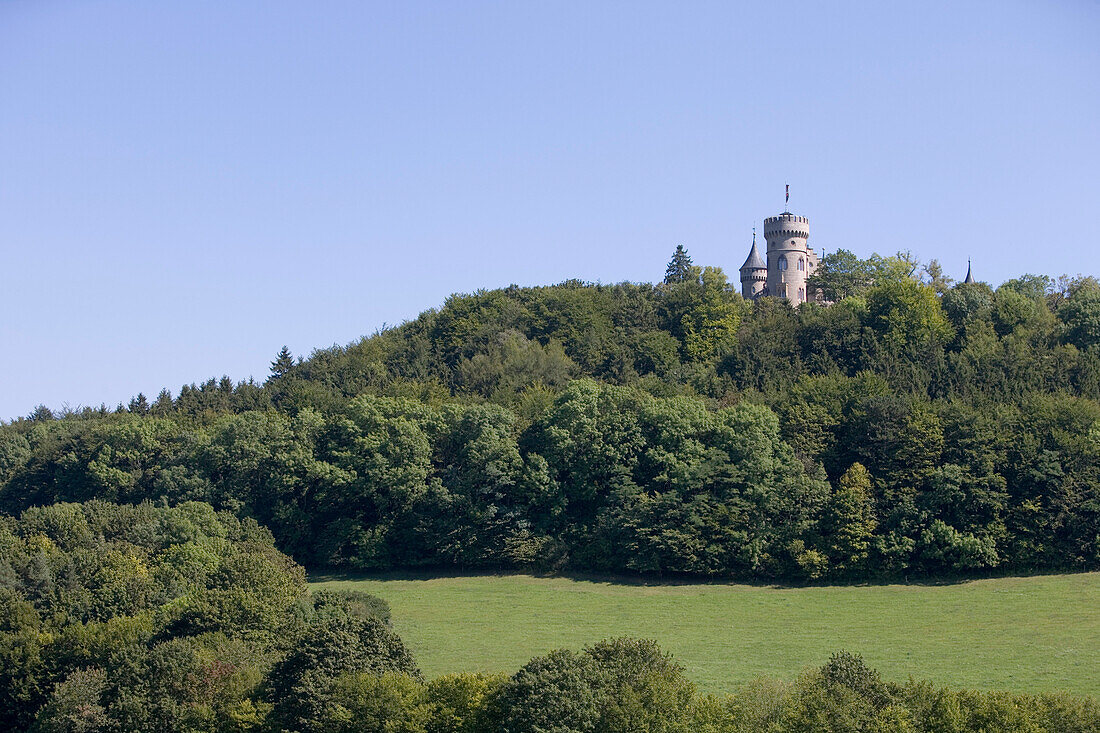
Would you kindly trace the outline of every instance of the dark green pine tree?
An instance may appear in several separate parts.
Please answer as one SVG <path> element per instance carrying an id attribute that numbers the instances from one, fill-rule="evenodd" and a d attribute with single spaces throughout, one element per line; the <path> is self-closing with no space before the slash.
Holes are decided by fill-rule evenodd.
<path id="1" fill-rule="evenodd" d="M 169 390 L 165 388 L 160 391 L 156 400 L 150 408 L 151 413 L 158 416 L 164 416 L 172 413 L 174 407 L 174 403 Z"/>
<path id="2" fill-rule="evenodd" d="M 142 393 L 140 393 L 130 401 L 128 409 L 130 413 L 144 415 L 149 413 L 150 409 L 146 396 Z"/>
<path id="3" fill-rule="evenodd" d="M 277 379 L 283 377 L 289 372 L 294 365 L 294 360 L 292 355 L 287 346 L 284 345 L 274 361 L 271 364 L 271 379 Z"/>
<path id="4" fill-rule="evenodd" d="M 692 261 L 683 245 L 677 245 L 672 257 L 666 269 L 664 284 L 685 282 L 691 273 Z"/>
<path id="5" fill-rule="evenodd" d="M 35 422 L 45 422 L 55 419 L 55 415 L 49 408 L 40 403 L 28 417 L 29 420 Z"/>

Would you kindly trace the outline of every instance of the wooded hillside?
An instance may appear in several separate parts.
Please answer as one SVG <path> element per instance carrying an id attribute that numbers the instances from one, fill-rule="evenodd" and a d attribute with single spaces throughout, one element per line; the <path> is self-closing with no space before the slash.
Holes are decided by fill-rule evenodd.
<path id="1" fill-rule="evenodd" d="M 660 285 L 576 283 L 460 294 L 404 325 L 297 360 L 284 349 L 264 384 L 212 380 L 150 401 L 140 394 L 127 407 L 88 409 L 56 416 L 46 408 L 0 428 L 0 510 L 10 513 L 59 501 L 203 501 L 270 527 L 278 546 L 308 566 L 370 570 L 405 567 L 540 568 L 802 579 L 1100 568 L 1100 286 L 1091 278 L 1053 280 L 1030 274 L 999 286 L 947 283 L 934 263 L 922 268 L 902 257 L 859 259 L 842 250 L 825 258 L 815 285 L 837 303 L 793 308 L 782 300 L 743 301 L 720 270 L 679 263 Z"/>

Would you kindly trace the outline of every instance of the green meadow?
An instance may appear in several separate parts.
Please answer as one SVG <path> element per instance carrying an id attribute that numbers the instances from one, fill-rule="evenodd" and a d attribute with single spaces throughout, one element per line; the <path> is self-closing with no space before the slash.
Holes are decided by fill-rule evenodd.
<path id="1" fill-rule="evenodd" d="M 356 578 L 332 576 L 314 578 L 312 588 L 359 589 L 379 596 L 391 603 L 395 625 L 429 677 L 460 671 L 512 672 L 534 656 L 562 646 L 576 649 L 603 638 L 620 636 L 651 637 L 676 656 L 703 692 L 724 693 L 759 675 L 793 679 L 801 669 L 822 664 L 836 649 L 858 652 L 887 679 L 925 678 L 943 685 L 1035 692 L 1060 690 L 1096 696 L 1100 693 L 1100 573 L 981 580 L 943 585 L 903 585 L 784 588 L 730 584 L 643 584 L 521 575 L 445 577 Z"/>

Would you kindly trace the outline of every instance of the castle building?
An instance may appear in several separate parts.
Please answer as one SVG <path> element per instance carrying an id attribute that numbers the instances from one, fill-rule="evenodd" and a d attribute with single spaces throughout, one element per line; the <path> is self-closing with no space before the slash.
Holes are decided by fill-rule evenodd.
<path id="1" fill-rule="evenodd" d="M 766 242 L 766 259 L 759 254 L 754 230 L 752 245 L 747 259 L 740 269 L 740 279 L 742 286 L 742 296 L 748 300 L 766 296 L 785 298 L 796 305 L 816 298 L 809 292 L 807 280 L 819 264 L 818 256 L 807 244 L 809 234 L 808 219 L 786 211 L 781 214 L 766 218 L 764 222 L 764 235 Z"/>
<path id="2" fill-rule="evenodd" d="M 808 301 L 825 302 L 818 293 L 811 293 L 807 280 L 819 266 L 819 257 L 807 243 L 809 234 L 808 219 L 785 211 L 781 214 L 766 218 L 764 222 L 764 235 L 766 242 L 766 257 L 762 257 L 757 247 L 755 227 L 749 254 L 740 270 L 741 293 L 744 299 L 753 300 L 767 296 L 784 298 L 796 305 Z M 964 284 L 975 283 L 969 259 Z M 789 202 L 789 186 L 786 194 Z"/>

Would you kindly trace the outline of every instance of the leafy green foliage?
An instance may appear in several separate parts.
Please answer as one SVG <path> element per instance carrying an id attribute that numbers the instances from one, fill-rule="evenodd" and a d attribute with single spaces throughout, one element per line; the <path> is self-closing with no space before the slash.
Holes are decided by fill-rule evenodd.
<path id="1" fill-rule="evenodd" d="M 453 296 L 439 309 L 350 345 L 295 359 L 284 346 L 265 385 L 213 379 L 112 412 L 104 408 L 56 415 L 43 407 L 31 418 L 0 426 L 0 510 L 11 514 L 60 501 L 202 501 L 270 527 L 279 548 L 306 565 L 365 571 L 422 567 L 559 569 L 800 579 L 969 574 L 1000 570 L 1100 568 L 1100 481 L 1096 448 L 1100 370 L 1096 280 L 1022 276 L 994 290 L 979 282 L 950 286 L 936 262 L 922 266 L 906 253 L 862 260 L 841 249 L 827 256 L 814 277 L 829 306 L 767 298 L 745 303 L 719 268 L 695 266 L 680 247 L 663 283 L 508 288 Z M 172 622 L 190 630 L 223 629 L 250 600 L 214 589 L 181 603 Z M 101 557 L 103 583 L 82 600 L 92 610 L 114 603 L 141 607 L 154 586 L 139 580 L 111 584 L 135 561 L 121 552 Z M 28 594 L 55 593 L 45 553 L 28 561 Z M 180 568 L 203 567 L 205 551 L 189 550 Z M 867 474 L 841 480 L 858 463 Z"/>
<path id="2" fill-rule="evenodd" d="M 826 301 L 836 302 L 864 293 L 874 282 L 874 269 L 869 261 L 862 260 L 849 250 L 838 249 L 823 256 L 814 274 L 808 279 L 810 286 L 822 295 Z"/>
<path id="3" fill-rule="evenodd" d="M 3 523 L 4 560 L 18 570 L 16 586 L 0 589 L 0 680 L 3 684 L 5 729 L 38 732 L 140 730 L 177 731 L 308 731 L 434 733 L 489 733 L 493 731 L 689 732 L 902 730 L 907 731 L 1092 731 L 1100 724 L 1100 707 L 1090 698 L 945 689 L 912 680 L 904 684 L 886 682 L 857 655 L 839 651 L 820 669 L 806 672 L 793 684 L 760 679 L 723 698 L 698 695 L 683 668 L 653 641 L 623 638 L 601 641 L 578 652 L 561 649 L 533 659 L 510 677 L 458 673 L 425 682 L 407 649 L 383 618 L 389 606 L 367 594 L 325 591 L 305 597 L 299 568 L 285 564 L 282 581 L 269 578 L 279 567 L 269 565 L 249 576 L 233 561 L 244 557 L 250 565 L 277 556 L 263 531 L 196 503 L 175 508 L 123 507 L 97 502 L 40 508 Z M 42 552 L 55 580 L 80 597 L 98 581 L 96 572 L 73 560 L 81 549 L 99 552 L 104 544 L 141 561 L 115 568 L 117 580 L 151 575 L 155 587 L 135 614 L 130 597 L 119 594 L 123 606 L 94 611 L 106 620 L 78 620 L 75 609 L 85 609 L 56 594 L 25 598 L 27 588 L 41 589 L 27 555 Z M 224 580 L 241 587 L 283 612 L 268 615 L 251 608 L 227 617 L 222 629 L 193 631 L 164 625 L 182 599 L 221 587 Z M 866 471 L 853 466 L 842 483 L 857 494 L 867 488 Z M 195 571 L 190 587 L 181 587 L 180 567 Z"/>
<path id="4" fill-rule="evenodd" d="M 943 311 L 939 300 L 931 287 L 907 279 L 884 283 L 873 288 L 867 294 L 868 317 L 871 327 L 881 334 L 886 345 L 895 348 L 913 347 L 919 349 L 926 347 L 934 348 L 945 344 L 953 334 L 953 330 Z"/>
<path id="5" fill-rule="evenodd" d="M 825 552 L 831 564 L 837 571 L 852 574 L 865 568 L 877 522 L 874 513 L 871 475 L 863 465 L 856 461 L 839 479 L 837 488 L 830 496 L 823 514 L 819 531 L 826 546 Z"/>
<path id="6" fill-rule="evenodd" d="M 1096 279 L 1025 275 L 994 290 L 981 283 L 952 286 L 936 262 L 921 266 L 907 253 L 861 260 L 843 249 L 827 256 L 810 282 L 830 305 L 742 300 L 719 268 L 695 266 L 679 246 L 661 284 L 562 285 L 460 294 L 407 324 L 298 360 L 283 346 L 264 385 L 216 378 L 120 406 L 56 412 L 40 405 L 30 417 L 0 426 L 0 689 L 0 726 L 7 730 L 322 731 L 559 731 L 1096 730 L 1100 713 L 1089 699 L 947 690 L 922 682 L 886 683 L 857 656 L 841 653 L 792 684 L 761 681 L 726 699 L 698 696 L 681 668 L 652 642 L 620 638 L 537 657 L 512 676 L 453 675 L 425 683 L 379 598 L 360 593 L 306 592 L 303 569 L 283 551 L 313 566 L 374 570 L 407 567 L 542 568 L 807 580 L 893 574 L 956 575 L 1007 569 L 1091 569 L 1100 566 L 1100 292 Z"/>
<path id="7" fill-rule="evenodd" d="M 724 698 L 697 695 L 676 664 L 651 642 L 629 639 L 603 641 L 579 653 L 563 649 L 535 658 L 506 680 L 474 675 L 452 675 L 425 685 L 411 675 L 392 672 L 343 674 L 327 686 L 317 720 L 301 722 L 294 730 L 321 730 L 348 733 L 398 732 L 403 733 L 488 733 L 493 730 L 514 733 L 625 733 L 629 731 L 732 733 L 801 733 L 867 731 L 893 731 L 974 733 L 996 731 L 1089 732 L 1100 722 L 1100 708 L 1093 700 L 1057 695 L 1036 696 L 939 688 L 927 682 L 887 683 L 857 655 L 839 651 L 822 668 L 807 671 L 793 684 L 760 678 Z"/>
<path id="8" fill-rule="evenodd" d="M 605 700 L 607 680 L 603 671 L 591 656 L 566 650 L 556 650 L 545 656 L 533 659 L 501 686 L 499 693 L 492 699 L 490 717 L 499 721 L 500 729 L 515 733 L 564 733 L 568 731 L 591 733 L 597 730 Z"/>
<path id="9" fill-rule="evenodd" d="M 1080 349 L 1087 349 L 1100 344 L 1100 288 L 1091 282 L 1076 289 L 1059 307 L 1058 315 L 1065 325 L 1065 340 Z"/>
<path id="10" fill-rule="evenodd" d="M 659 648 L 656 641 L 620 638 L 600 642 L 587 648 L 586 653 L 593 658 L 606 675 L 606 699 L 598 729 L 610 733 L 624 733 L 637 730 L 666 731 L 670 733 L 677 731 L 687 732 L 693 730 L 693 701 L 695 694 L 694 685 L 685 678 L 683 668 Z"/>
<path id="11" fill-rule="evenodd" d="M 75 669 L 56 688 L 30 728 L 31 733 L 93 733 L 107 728 L 110 722 L 101 703 L 107 676 L 102 669 Z"/>
<path id="12" fill-rule="evenodd" d="M 415 673 L 415 666 L 387 622 L 388 606 L 367 594 L 321 594 L 310 611 L 303 569 L 274 548 L 272 535 L 255 523 L 192 501 L 172 508 L 145 503 L 123 506 L 94 501 L 83 504 L 57 504 L 29 509 L 18 519 L 0 517 L 0 725 L 6 730 L 65 731 L 134 730 L 247 730 L 265 719 L 271 704 L 261 696 L 261 683 L 274 686 L 279 678 L 267 674 L 291 666 L 302 676 L 323 674 L 332 657 L 317 651 L 337 645 L 343 663 L 381 671 L 392 666 Z"/>
<path id="13" fill-rule="evenodd" d="M 401 701 L 370 700 L 374 696 L 408 696 L 409 685 L 401 683 L 407 676 L 419 677 L 419 672 L 410 654 L 397 635 L 374 615 L 361 615 L 358 608 L 334 606 L 327 602 L 319 605 L 314 618 L 292 651 L 275 665 L 268 676 L 266 696 L 275 703 L 270 717 L 279 726 L 287 730 L 325 731 L 346 721 L 344 712 L 329 710 L 330 697 L 336 684 L 338 696 L 353 698 L 341 706 L 352 714 L 382 716 L 385 710 L 363 708 L 365 704 L 399 706 Z M 384 688 L 369 685 L 367 675 L 387 674 L 402 675 L 388 678 Z"/>
<path id="14" fill-rule="evenodd" d="M 684 354 L 692 361 L 707 361 L 725 353 L 735 342 L 743 304 L 723 272 L 719 268 L 689 266 L 682 275 L 662 285 L 662 299 L 658 309 L 669 332 L 681 342 Z"/>

